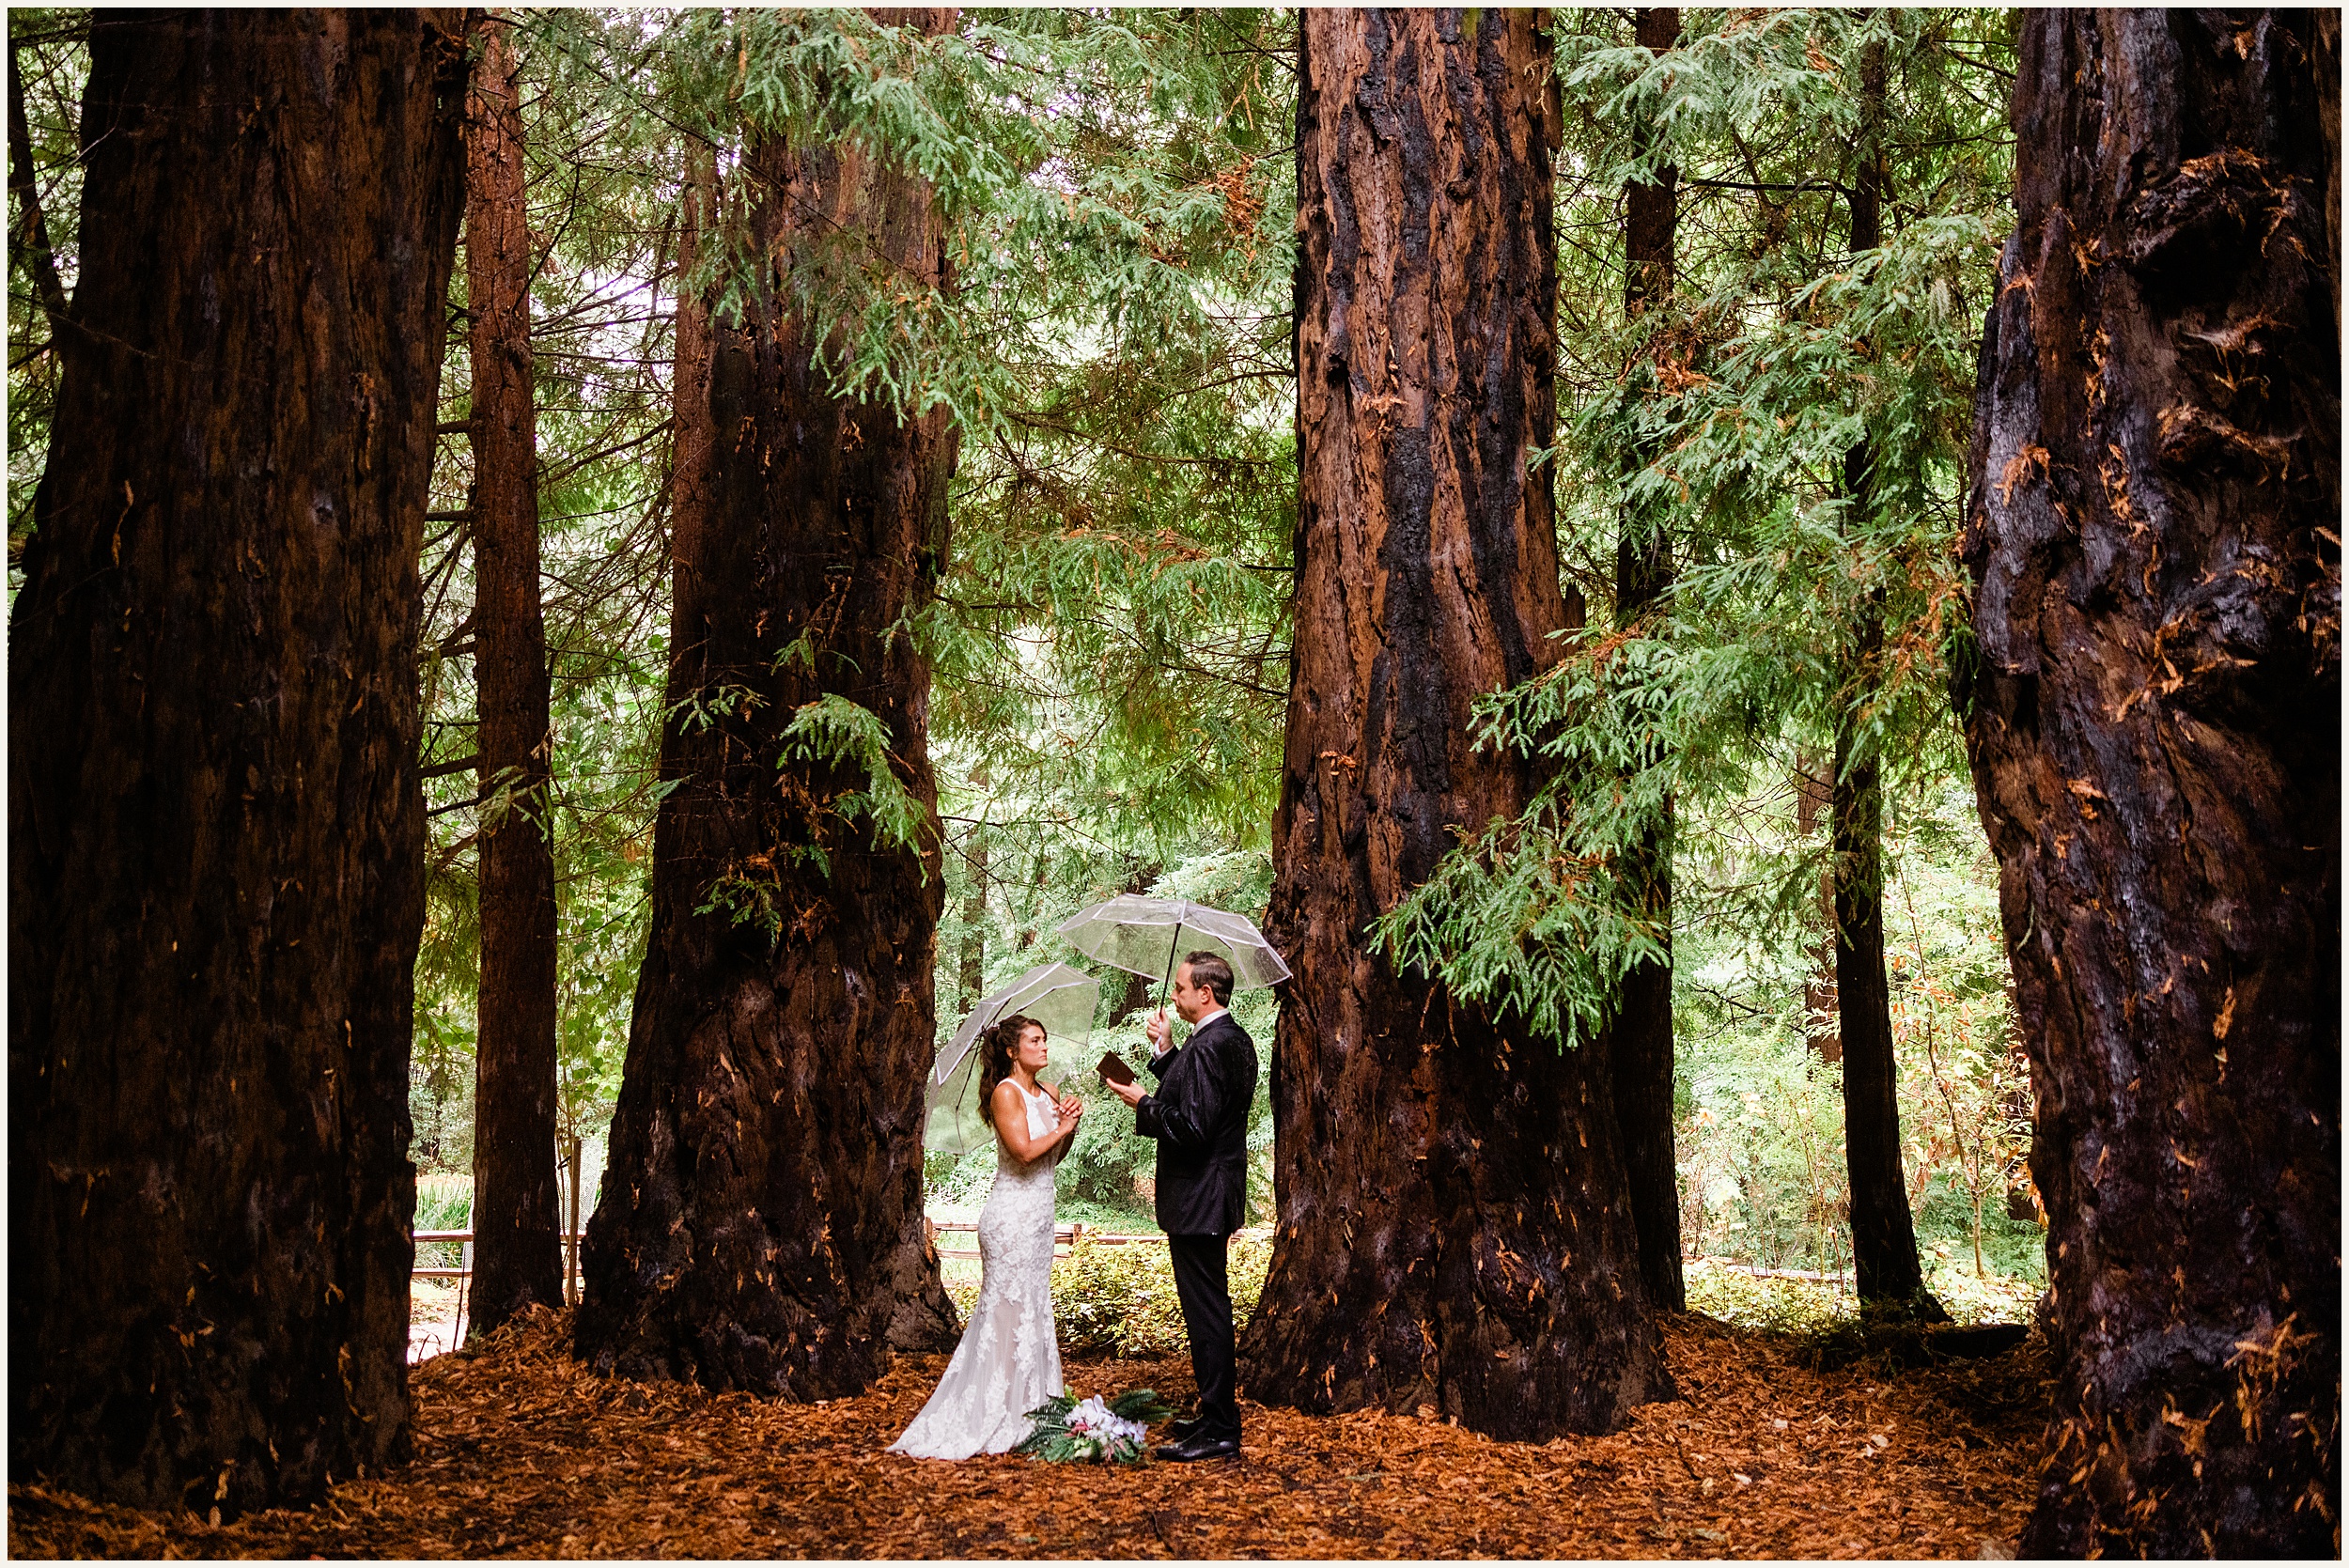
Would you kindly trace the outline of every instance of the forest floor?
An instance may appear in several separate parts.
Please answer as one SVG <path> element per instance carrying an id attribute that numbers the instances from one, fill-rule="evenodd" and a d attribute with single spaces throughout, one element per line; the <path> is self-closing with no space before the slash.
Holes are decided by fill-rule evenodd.
<path id="1" fill-rule="evenodd" d="M 1527 1445 L 1496 1442 L 1433 1420 L 1373 1413 L 1319 1418 L 1242 1403 L 1248 1447 L 1240 1461 L 1119 1468 L 992 1457 L 953 1466 L 883 1454 L 943 1370 L 944 1357 L 905 1357 L 865 1395 L 807 1406 L 599 1377 L 567 1356 L 568 1315 L 544 1313 L 494 1335 L 478 1353 L 436 1358 L 413 1370 L 415 1459 L 387 1475 L 340 1484 L 315 1509 L 259 1513 L 228 1523 L 102 1506 L 36 1485 L 10 1485 L 8 1547 L 14 1557 L 446 1558 L 450 1557 L 1455 1558 L 1965 1558 L 2010 1556 L 2030 1498 L 2049 1386 L 2037 1341 L 1995 1358 L 1902 1372 L 1876 1363 L 1817 1371 L 1799 1338 L 1728 1327 L 1693 1314 L 1667 1321 L 1668 1354 L 1682 1399 L 1641 1408 L 1622 1433 Z M 1071 1361 L 1067 1383 L 1079 1394 L 1152 1386 L 1180 1405 L 1195 1392 L 1185 1358 Z"/>

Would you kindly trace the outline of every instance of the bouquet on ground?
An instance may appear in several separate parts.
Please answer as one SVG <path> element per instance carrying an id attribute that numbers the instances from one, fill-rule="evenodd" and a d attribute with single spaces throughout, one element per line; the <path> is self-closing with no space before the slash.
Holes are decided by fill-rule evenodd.
<path id="1" fill-rule="evenodd" d="M 1171 1418 L 1173 1410 L 1153 1389 L 1132 1389 L 1106 1403 L 1097 1395 L 1081 1402 L 1066 1394 L 1054 1396 L 1026 1416 L 1034 1424 L 1031 1434 L 1013 1449 L 1014 1452 L 1055 1462 L 1134 1463 L 1143 1461 L 1148 1424 Z"/>

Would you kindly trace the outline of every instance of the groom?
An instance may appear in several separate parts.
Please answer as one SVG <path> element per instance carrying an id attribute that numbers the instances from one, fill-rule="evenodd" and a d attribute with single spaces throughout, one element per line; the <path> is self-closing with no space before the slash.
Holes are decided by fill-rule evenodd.
<path id="1" fill-rule="evenodd" d="M 1227 1277 L 1227 1244 L 1244 1217 L 1246 1180 L 1245 1127 L 1259 1069 L 1253 1042 L 1227 1012 L 1234 973 L 1222 956 L 1192 951 L 1176 970 L 1172 997 L 1177 1014 L 1194 1028 L 1181 1048 L 1171 1048 L 1171 1026 L 1161 1008 L 1145 1026 L 1154 1054 L 1148 1069 L 1159 1081 L 1157 1094 L 1145 1094 L 1137 1082 L 1109 1086 L 1137 1112 L 1137 1132 L 1157 1141 L 1156 1212 L 1167 1238 L 1199 1391 L 1199 1413 L 1192 1421 L 1174 1423 L 1177 1441 L 1155 1451 L 1159 1459 L 1189 1461 L 1238 1455 L 1241 1432 L 1237 1405 L 1234 1319 Z"/>

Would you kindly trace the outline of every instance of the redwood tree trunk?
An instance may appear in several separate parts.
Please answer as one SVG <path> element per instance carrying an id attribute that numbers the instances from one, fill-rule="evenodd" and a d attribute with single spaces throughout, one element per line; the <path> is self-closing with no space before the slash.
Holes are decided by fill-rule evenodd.
<path id="1" fill-rule="evenodd" d="M 1644 915 L 1660 939 L 1666 956 L 1638 965 L 1626 974 L 1606 1036 L 1641 1274 L 1651 1299 L 1659 1310 L 1685 1309 L 1673 1122 L 1674 1080 L 1672 960 L 1672 803 L 1668 798 L 1663 820 L 1627 858 L 1633 880 L 1644 889 Z M 1635 319 L 1652 308 L 1668 307 L 1674 286 L 1677 169 L 1666 164 L 1652 181 L 1632 180 L 1626 188 L 1626 314 Z M 1656 612 L 1673 582 L 1671 540 L 1660 516 L 1626 515 L 1619 542 L 1616 590 L 1618 625 L 1627 626 Z M 1676 7 L 1636 9 L 1635 35 L 1638 45 L 1659 54 L 1678 46 L 1681 23 Z M 1641 466 L 1662 455 L 1651 447 L 1635 453 Z M 1649 130 L 1641 125 L 1634 136 L 1643 144 Z"/>
<path id="2" fill-rule="evenodd" d="M 1806 1042 L 1825 1064 L 1841 1062 L 1840 1004 L 1836 990 L 1835 877 L 1831 850 L 1818 876 L 1819 924 L 1825 934 L 1807 952 L 1812 967 L 1804 983 Z M 1830 761 L 1810 747 L 1799 750 L 1791 780 L 1797 800 L 1797 834 L 1806 841 L 1819 831 L 1822 817 L 1831 818 L 1833 777 Z"/>
<path id="3" fill-rule="evenodd" d="M 1884 630 L 1880 596 L 1865 598 L 1843 664 L 1830 804 L 1836 945 L 1835 963 L 1856 1292 L 1863 1304 L 1898 1308 L 1928 1319 L 1947 1319 L 1937 1301 L 1924 1289 L 1902 1157 L 1895 1054 L 1884 951 L 1881 769 L 1874 740 L 1859 729 L 1882 656 Z M 1881 42 L 1867 46 L 1860 63 L 1861 118 L 1851 203 L 1851 250 L 1856 254 L 1880 247 L 1883 163 L 1879 145 L 1887 87 L 1887 66 Z M 1844 457 L 1843 493 L 1853 518 L 1864 518 L 1872 505 L 1874 453 L 1864 437 Z"/>
<path id="4" fill-rule="evenodd" d="M 1973 579 L 1979 665 L 1961 673 L 1960 700 L 1983 820 L 2001 867 L 2001 912 L 2038 1105 L 2031 1169 L 2046 1207 L 2058 1399 L 2026 1555 L 2333 1556 L 2339 1553 L 2340 968 L 2338 11 L 2029 12 L 2016 92 L 2018 215 L 1983 347 L 1964 559 Z"/>
<path id="5" fill-rule="evenodd" d="M 577 1348 L 601 1369 L 813 1400 L 862 1390 L 887 1367 L 892 1347 L 950 1345 L 957 1325 L 924 1232 L 921 1142 L 925 1080 L 934 1049 L 933 967 L 942 884 L 926 730 L 928 670 L 902 626 L 929 592 L 941 561 L 957 436 L 943 410 L 902 422 L 883 405 L 833 396 L 801 321 L 762 294 L 735 325 L 712 320 L 680 331 L 676 589 L 662 778 L 676 784 L 657 815 L 652 923 L 599 1206 L 588 1228 Z M 946 268 L 927 187 L 848 149 L 794 151 L 768 141 L 745 162 L 759 255 L 794 243 L 801 224 L 861 234 L 887 265 L 935 282 Z M 929 832 L 920 851 L 875 846 L 865 823 L 840 820 L 840 798 L 865 785 L 861 768 L 787 758 L 779 736 L 801 706 L 827 692 L 847 696 L 884 721 L 898 779 L 920 801 Z M 706 373 L 684 363 L 708 343 Z"/>
<path id="6" fill-rule="evenodd" d="M 1119 976 L 1124 987 L 1117 1001 L 1112 1004 L 1112 1017 L 1130 1018 L 1150 1006 L 1153 997 L 1164 983 L 1157 978 L 1126 971 Z M 1158 862 L 1137 861 L 1121 891 L 1137 895 L 1142 894 L 1163 875 L 1163 867 Z"/>
<path id="7" fill-rule="evenodd" d="M 405 1358 L 412 1199 L 406 1085 L 425 846 L 415 689 L 418 578 L 448 277 L 461 197 L 462 42 L 456 11 L 110 12 L 91 33 L 80 272 L 51 449 L 10 629 L 10 1471 L 139 1507 L 244 1508 L 317 1497 L 329 1483 L 401 1457 L 408 1413 Z"/>
<path id="8" fill-rule="evenodd" d="M 1472 750 L 1466 720 L 1477 695 L 1532 675 L 1556 656 L 1547 635 L 1563 623 L 1549 494 L 1523 459 L 1551 439 L 1554 402 L 1549 42 L 1524 11 L 1333 9 L 1304 12 L 1299 107 L 1300 247 L 1297 316 L 1301 474 L 1295 648 L 1269 926 L 1293 967 L 1273 1050 L 1278 1234 L 1271 1271 L 1240 1352 L 1251 1395 L 1313 1411 L 1433 1406 L 1481 1431 L 1516 1439 L 1612 1428 L 1668 1386 L 1638 1259 L 1603 1051 L 1565 1052 L 1493 1020 L 1424 977 L 1401 975 L 1365 947 L 1364 926 L 1426 877 L 1453 842 L 1450 829 L 1518 809 L 1534 782 L 1517 758 Z"/>
<path id="9" fill-rule="evenodd" d="M 556 1170 L 556 909 L 549 822 L 551 772 L 550 688 L 541 602 L 533 364 L 529 334 L 529 287 L 534 262 L 526 221 L 518 66 L 504 22 L 484 18 L 468 108 L 467 288 L 472 328 L 476 660 L 480 788 L 487 800 L 480 841 L 480 976 L 477 1017 L 472 1319 L 474 1332 L 491 1329 L 534 1304 L 560 1306 L 563 1296 Z"/>
<path id="10" fill-rule="evenodd" d="M 1880 768 L 1873 753 L 1863 753 L 1847 711 L 1839 721 L 1831 803 L 1834 876 L 1835 961 L 1851 1228 L 1857 1293 L 1862 1304 L 1895 1307 L 1920 1317 L 1941 1321 L 1947 1314 L 1924 1287 L 1904 1170 L 1896 1088 L 1897 1074 L 1884 949 Z M 1863 627 L 1856 660 L 1871 663 L 1882 651 L 1881 619 L 1870 618 Z"/>
<path id="11" fill-rule="evenodd" d="M 986 967 L 984 923 L 987 909 L 989 850 L 987 826 L 983 823 L 972 830 L 968 853 L 972 881 L 961 909 L 964 925 L 957 968 L 960 1010 L 967 1012 L 975 1006 L 984 992 Z"/>

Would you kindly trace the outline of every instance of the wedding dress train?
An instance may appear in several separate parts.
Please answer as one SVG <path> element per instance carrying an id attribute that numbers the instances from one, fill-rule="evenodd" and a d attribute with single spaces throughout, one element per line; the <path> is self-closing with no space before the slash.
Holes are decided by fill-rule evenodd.
<path id="1" fill-rule="evenodd" d="M 1050 1279 L 1053 1256 L 1055 1149 L 1034 1162 L 1018 1162 L 999 1136 L 997 1172 L 977 1227 L 983 1271 L 980 1293 L 964 1333 L 932 1397 L 887 1452 L 916 1457 L 956 1460 L 1008 1451 L 1031 1433 L 1026 1414 L 1064 1389 Z M 1029 1136 L 1047 1137 L 1057 1124 L 1051 1094 L 1021 1091 L 1027 1100 Z"/>

